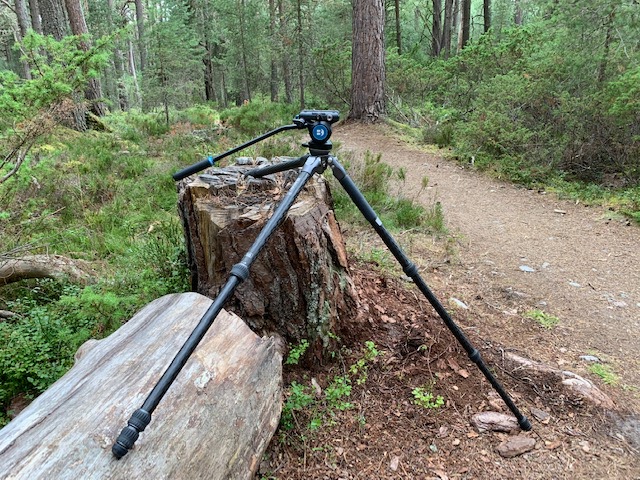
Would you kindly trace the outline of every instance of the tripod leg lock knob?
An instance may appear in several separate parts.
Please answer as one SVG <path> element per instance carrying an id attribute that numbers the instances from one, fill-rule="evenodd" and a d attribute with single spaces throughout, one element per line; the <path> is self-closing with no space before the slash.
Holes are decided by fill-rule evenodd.
<path id="1" fill-rule="evenodd" d="M 419 271 L 416 265 L 417 264 L 411 263 L 413 262 L 408 262 L 408 263 L 403 269 L 405 274 L 412 279 L 414 279 L 419 273 Z"/>
<path id="2" fill-rule="evenodd" d="M 112 454 L 118 459 L 122 458 L 133 446 L 139 435 L 148 425 L 150 423 L 151 415 L 146 410 L 138 409 L 132 415 L 128 422 L 128 424 L 121 432 L 112 447 Z"/>
<path id="3" fill-rule="evenodd" d="M 237 277 L 241 282 L 245 281 L 248 278 L 249 274 L 249 268 L 243 263 L 236 263 L 232 268 L 230 274 Z"/>
<path id="4" fill-rule="evenodd" d="M 477 349 L 473 348 L 468 354 L 469 359 L 475 363 L 476 365 L 483 360 L 480 353 Z"/>

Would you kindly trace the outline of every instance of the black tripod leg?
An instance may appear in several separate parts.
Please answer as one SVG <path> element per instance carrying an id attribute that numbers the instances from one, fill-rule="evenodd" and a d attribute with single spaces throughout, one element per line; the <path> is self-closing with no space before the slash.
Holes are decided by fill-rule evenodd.
<path id="1" fill-rule="evenodd" d="M 528 431 L 532 428 L 529 420 L 520 412 L 510 397 L 485 364 L 478 350 L 474 348 L 464 334 L 450 316 L 446 310 L 432 292 L 419 274 L 418 269 L 407 257 L 391 235 L 385 228 L 373 209 L 348 175 L 345 169 L 339 163 L 335 157 L 330 157 L 330 164 L 333 174 L 365 218 L 370 223 L 402 267 L 406 275 L 410 277 L 434 308 L 449 329 L 468 354 L 469 358 L 474 362 L 506 404 L 511 411 L 516 417 L 521 429 Z"/>
<path id="2" fill-rule="evenodd" d="M 149 395 L 140 409 L 136 410 L 112 447 L 112 453 L 118 459 L 122 457 L 132 448 L 140 433 L 147 427 L 151 420 L 151 415 L 212 324 L 219 313 L 238 285 L 248 277 L 250 267 L 272 234 L 285 218 L 288 211 L 307 182 L 315 173 L 324 170 L 321 157 L 308 157 L 295 181 L 257 237 L 255 241 L 239 263 L 233 266 L 229 278 L 212 304 L 205 313 Z"/>

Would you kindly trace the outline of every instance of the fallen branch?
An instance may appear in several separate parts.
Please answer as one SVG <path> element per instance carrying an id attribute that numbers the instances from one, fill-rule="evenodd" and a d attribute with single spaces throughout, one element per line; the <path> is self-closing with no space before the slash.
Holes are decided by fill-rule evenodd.
<path id="1" fill-rule="evenodd" d="M 87 262 L 72 259 L 58 255 L 31 255 L 19 258 L 9 258 L 4 260 L 0 260 L 0 286 L 31 278 L 52 278 L 58 280 L 68 280 L 72 282 L 85 284 L 90 282 L 92 278 L 92 270 Z"/>
<path id="2" fill-rule="evenodd" d="M 6 319 L 9 319 L 16 316 L 16 313 L 10 311 L 4 310 L 0 310 L 0 321 L 2 321 Z"/>

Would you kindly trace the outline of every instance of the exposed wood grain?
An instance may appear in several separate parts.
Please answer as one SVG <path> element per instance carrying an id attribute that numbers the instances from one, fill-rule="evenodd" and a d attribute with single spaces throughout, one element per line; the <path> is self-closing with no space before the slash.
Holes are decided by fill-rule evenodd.
<path id="1" fill-rule="evenodd" d="M 0 478 L 95 479 L 115 478 L 138 479 L 165 478 L 250 479 L 257 470 L 261 457 L 277 426 L 281 410 L 281 357 L 272 338 L 259 338 L 235 315 L 222 311 L 206 336 L 154 413 L 150 424 L 128 454 L 119 461 L 112 456 L 111 446 L 132 412 L 140 406 L 178 349 L 211 303 L 210 299 L 195 293 L 167 295 L 149 304 L 120 329 L 106 339 L 85 344 L 78 352 L 76 365 L 4 428 L 0 432 Z"/>

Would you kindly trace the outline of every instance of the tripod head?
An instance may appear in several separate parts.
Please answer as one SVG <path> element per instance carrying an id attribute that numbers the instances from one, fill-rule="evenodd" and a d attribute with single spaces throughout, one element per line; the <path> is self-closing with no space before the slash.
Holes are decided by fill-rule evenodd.
<path id="1" fill-rule="evenodd" d="M 300 128 L 307 128 L 312 141 L 302 146 L 308 147 L 312 155 L 326 155 L 331 149 L 332 145 L 329 139 L 332 132 L 331 125 L 339 120 L 339 112 L 334 110 L 329 111 L 319 110 L 304 110 L 294 117 L 293 122 L 300 125 Z"/>
<path id="2" fill-rule="evenodd" d="M 311 154 L 320 156 L 328 154 L 333 146 L 329 140 L 332 132 L 331 125 L 339 120 L 339 112 L 335 110 L 303 110 L 294 117 L 292 124 L 279 127 L 228 151 L 216 156 L 211 156 L 175 173 L 172 178 L 177 181 L 212 166 L 218 161 L 227 156 L 235 153 L 241 150 L 283 131 L 297 129 L 307 128 L 312 141 L 302 145 L 309 148 Z"/>

